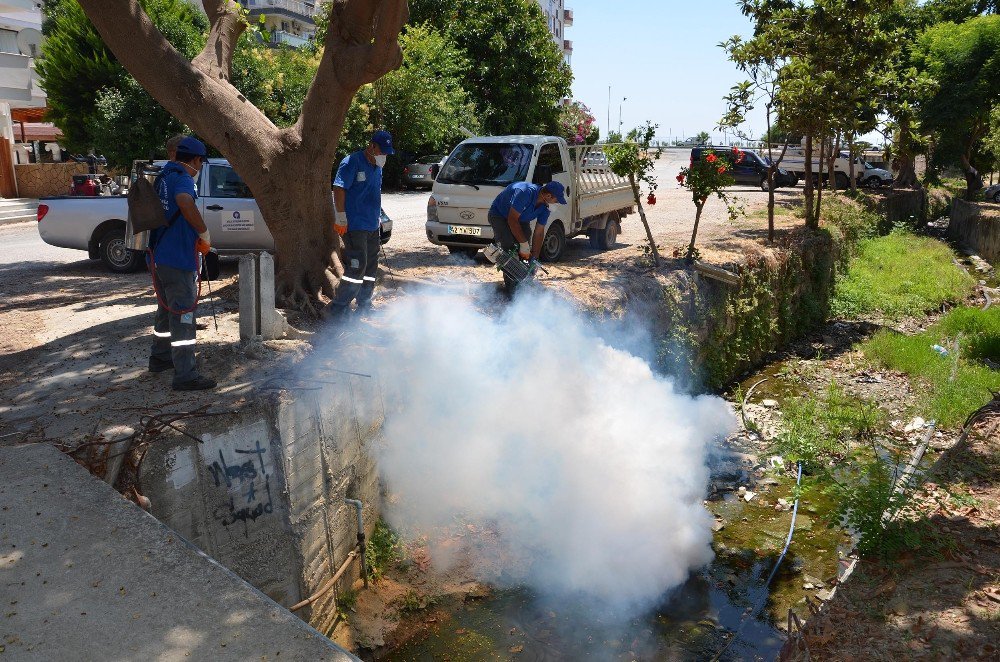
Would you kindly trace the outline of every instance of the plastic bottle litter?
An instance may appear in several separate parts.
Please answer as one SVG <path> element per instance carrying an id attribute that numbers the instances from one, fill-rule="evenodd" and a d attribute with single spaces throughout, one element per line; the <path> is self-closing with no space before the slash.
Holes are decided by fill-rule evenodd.
<path id="1" fill-rule="evenodd" d="M 949 352 L 946 348 L 938 344 L 934 344 L 931 348 L 938 353 L 943 356 L 948 356 Z"/>

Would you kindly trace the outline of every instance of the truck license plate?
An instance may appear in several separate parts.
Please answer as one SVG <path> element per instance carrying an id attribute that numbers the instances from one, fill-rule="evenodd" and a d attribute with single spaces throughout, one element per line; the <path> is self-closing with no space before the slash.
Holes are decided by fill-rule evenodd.
<path id="1" fill-rule="evenodd" d="M 481 228 L 472 226 L 449 226 L 449 233 L 456 235 L 461 235 L 480 236 L 481 232 Z"/>
<path id="2" fill-rule="evenodd" d="M 416 179 L 421 179 L 425 177 L 423 174 L 413 174 L 412 177 Z"/>

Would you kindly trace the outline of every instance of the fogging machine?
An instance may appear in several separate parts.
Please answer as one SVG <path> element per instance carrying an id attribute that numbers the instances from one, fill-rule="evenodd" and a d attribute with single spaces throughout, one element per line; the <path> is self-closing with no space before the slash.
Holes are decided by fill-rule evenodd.
<path id="1" fill-rule="evenodd" d="M 496 244 L 490 244 L 483 251 L 486 258 L 496 265 L 497 270 L 501 272 L 517 285 L 534 279 L 539 271 L 547 274 L 546 270 L 535 260 L 525 261 L 521 259 L 516 249 L 505 250 Z"/>

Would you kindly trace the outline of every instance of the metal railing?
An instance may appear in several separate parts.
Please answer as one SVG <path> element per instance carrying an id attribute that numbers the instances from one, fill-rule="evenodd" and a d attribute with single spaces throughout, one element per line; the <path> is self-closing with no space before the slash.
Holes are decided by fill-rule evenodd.
<path id="1" fill-rule="evenodd" d="M 299 0 L 244 0 L 246 8 L 253 10 L 284 9 L 292 13 L 311 18 L 316 12 L 316 6 L 313 4 L 308 4 Z"/>
<path id="2" fill-rule="evenodd" d="M 271 35 L 271 44 L 282 44 L 290 46 L 294 48 L 299 48 L 308 44 L 311 40 L 306 37 L 283 31 L 273 31 Z"/>
<path id="3" fill-rule="evenodd" d="M 579 146 L 570 146 L 569 151 L 574 177 L 578 184 L 580 194 L 585 194 L 616 189 L 629 185 L 627 180 L 613 173 L 610 168 L 604 149 L 605 145 L 583 145 Z"/>

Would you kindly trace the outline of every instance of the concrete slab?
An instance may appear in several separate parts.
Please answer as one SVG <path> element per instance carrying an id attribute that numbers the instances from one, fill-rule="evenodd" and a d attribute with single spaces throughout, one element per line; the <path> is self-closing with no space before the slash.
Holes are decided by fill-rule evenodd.
<path id="1" fill-rule="evenodd" d="M 0 604 L 4 616 L 0 621 L 0 655 L 5 660 L 318 660 L 347 661 L 355 658 L 209 557 L 49 445 L 37 444 L 0 448 Z"/>

